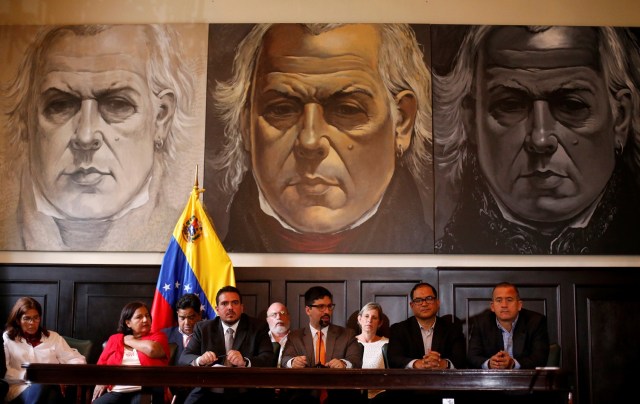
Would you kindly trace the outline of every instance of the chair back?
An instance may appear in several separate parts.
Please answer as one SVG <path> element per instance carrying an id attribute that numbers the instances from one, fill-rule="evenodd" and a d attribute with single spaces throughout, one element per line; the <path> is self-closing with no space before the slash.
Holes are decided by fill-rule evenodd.
<path id="1" fill-rule="evenodd" d="M 382 351 L 384 363 L 385 368 L 390 368 L 388 360 L 388 343 L 385 343 L 382 347 Z"/>
<path id="2" fill-rule="evenodd" d="M 549 354 L 547 363 L 546 367 L 560 367 L 561 357 L 561 348 L 559 344 L 555 343 L 550 345 Z"/>
<path id="3" fill-rule="evenodd" d="M 83 355 L 87 361 L 87 363 L 90 363 L 90 358 L 91 352 L 93 345 L 93 341 L 86 339 L 79 339 L 67 336 L 62 336 L 70 347 L 76 349 L 79 353 Z"/>

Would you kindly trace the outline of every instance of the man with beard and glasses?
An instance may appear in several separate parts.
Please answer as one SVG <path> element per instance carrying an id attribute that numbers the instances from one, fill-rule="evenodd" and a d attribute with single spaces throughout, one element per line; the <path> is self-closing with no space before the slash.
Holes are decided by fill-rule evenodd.
<path id="1" fill-rule="evenodd" d="M 273 302 L 267 310 L 266 318 L 269 328 L 268 334 L 274 346 L 274 352 L 278 351 L 276 366 L 281 368 L 281 358 L 290 330 L 290 315 L 286 306 L 279 302 Z M 276 348 L 275 344 L 279 344 Z"/>
<path id="2" fill-rule="evenodd" d="M 335 305 L 330 291 L 322 286 L 314 286 L 305 291 L 305 311 L 309 319 L 309 325 L 290 332 L 281 359 L 282 367 L 290 368 L 323 367 L 336 369 L 361 368 L 363 350 L 356 338 L 356 334 L 354 330 L 339 326 L 331 323 L 331 318 Z M 328 391 L 327 401 L 325 401 L 323 395 L 324 391 L 297 391 L 289 390 L 289 402 L 302 403 L 324 402 L 345 402 L 352 399 L 358 399 L 359 395 L 358 391 L 340 390 Z"/>

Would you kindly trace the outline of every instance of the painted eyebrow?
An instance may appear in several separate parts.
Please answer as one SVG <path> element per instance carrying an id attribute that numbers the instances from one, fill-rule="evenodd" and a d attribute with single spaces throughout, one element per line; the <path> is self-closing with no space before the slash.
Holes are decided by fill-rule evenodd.
<path id="1" fill-rule="evenodd" d="M 373 98 L 373 93 L 367 89 L 359 87 L 349 86 L 338 90 L 334 92 L 329 95 L 328 99 L 337 98 L 342 98 L 351 96 L 357 94 L 362 94 L 369 98 Z M 275 89 L 270 89 L 265 92 L 265 94 L 276 94 L 284 98 L 298 100 L 301 98 L 296 91 L 286 91 Z"/>
<path id="2" fill-rule="evenodd" d="M 101 98 L 112 94 L 124 92 L 128 92 L 132 93 L 139 94 L 139 92 L 130 86 L 124 86 L 120 87 L 115 87 L 103 89 L 98 91 L 94 93 L 92 98 Z M 76 98 L 84 98 L 75 92 L 72 88 L 68 91 L 55 87 L 50 87 L 41 94 L 41 96 L 47 97 L 59 95 L 68 95 L 72 96 Z"/>

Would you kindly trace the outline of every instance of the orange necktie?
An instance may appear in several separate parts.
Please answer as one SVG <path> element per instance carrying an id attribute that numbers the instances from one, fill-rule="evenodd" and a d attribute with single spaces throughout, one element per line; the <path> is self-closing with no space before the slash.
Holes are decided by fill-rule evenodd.
<path id="1" fill-rule="evenodd" d="M 319 363 L 324 365 L 326 360 L 326 352 L 322 337 L 323 335 L 321 331 L 318 331 L 317 334 L 316 360 L 318 364 Z"/>
<path id="2" fill-rule="evenodd" d="M 326 351 L 325 346 L 323 340 L 323 335 L 321 331 L 318 331 L 317 334 L 316 361 L 324 366 L 326 359 Z M 319 398 L 320 404 L 324 404 L 328 397 L 328 391 L 325 389 L 321 389 Z"/>

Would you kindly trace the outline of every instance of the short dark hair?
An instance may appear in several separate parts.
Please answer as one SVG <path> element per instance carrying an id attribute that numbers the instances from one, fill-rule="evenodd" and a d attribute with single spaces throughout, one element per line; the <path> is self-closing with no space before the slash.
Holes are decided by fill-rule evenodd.
<path id="1" fill-rule="evenodd" d="M 183 310 L 191 308 L 200 314 L 202 305 L 198 295 L 191 293 L 184 295 L 180 297 L 176 303 L 175 308 L 176 311 L 181 309 Z"/>
<path id="2" fill-rule="evenodd" d="M 492 290 L 492 299 L 496 288 L 501 287 L 510 287 L 514 289 L 515 290 L 517 299 L 520 300 L 520 295 L 519 290 L 515 284 L 508 282 L 504 281 L 506 282 L 501 282 L 495 285 L 493 289 Z"/>
<path id="3" fill-rule="evenodd" d="M 421 283 L 418 283 L 411 289 L 410 294 L 410 299 L 413 300 L 415 290 L 416 290 L 421 287 L 427 287 L 431 288 L 435 298 L 438 298 L 438 294 L 436 288 L 432 285 L 430 283 L 424 282 L 419 282 Z"/>
<path id="4" fill-rule="evenodd" d="M 131 320 L 136 310 L 142 307 L 146 308 L 149 312 L 148 306 L 144 302 L 140 301 L 134 301 L 126 304 L 122 309 L 118 325 L 117 332 L 129 335 L 133 334 L 133 331 L 126 323 L 127 320 Z"/>
<path id="5" fill-rule="evenodd" d="M 219 296 L 224 293 L 237 293 L 239 297 L 240 301 L 241 304 L 242 302 L 242 296 L 238 288 L 235 287 L 230 285 L 226 285 L 228 286 L 225 286 L 220 289 L 219 290 L 216 295 L 216 307 L 218 304 L 219 300 Z"/>
<path id="6" fill-rule="evenodd" d="M 327 288 L 320 286 L 313 286 L 306 291 L 304 297 L 305 295 L 305 306 L 311 306 L 315 300 L 321 299 L 327 296 L 333 301 L 333 297 L 331 293 Z"/>

